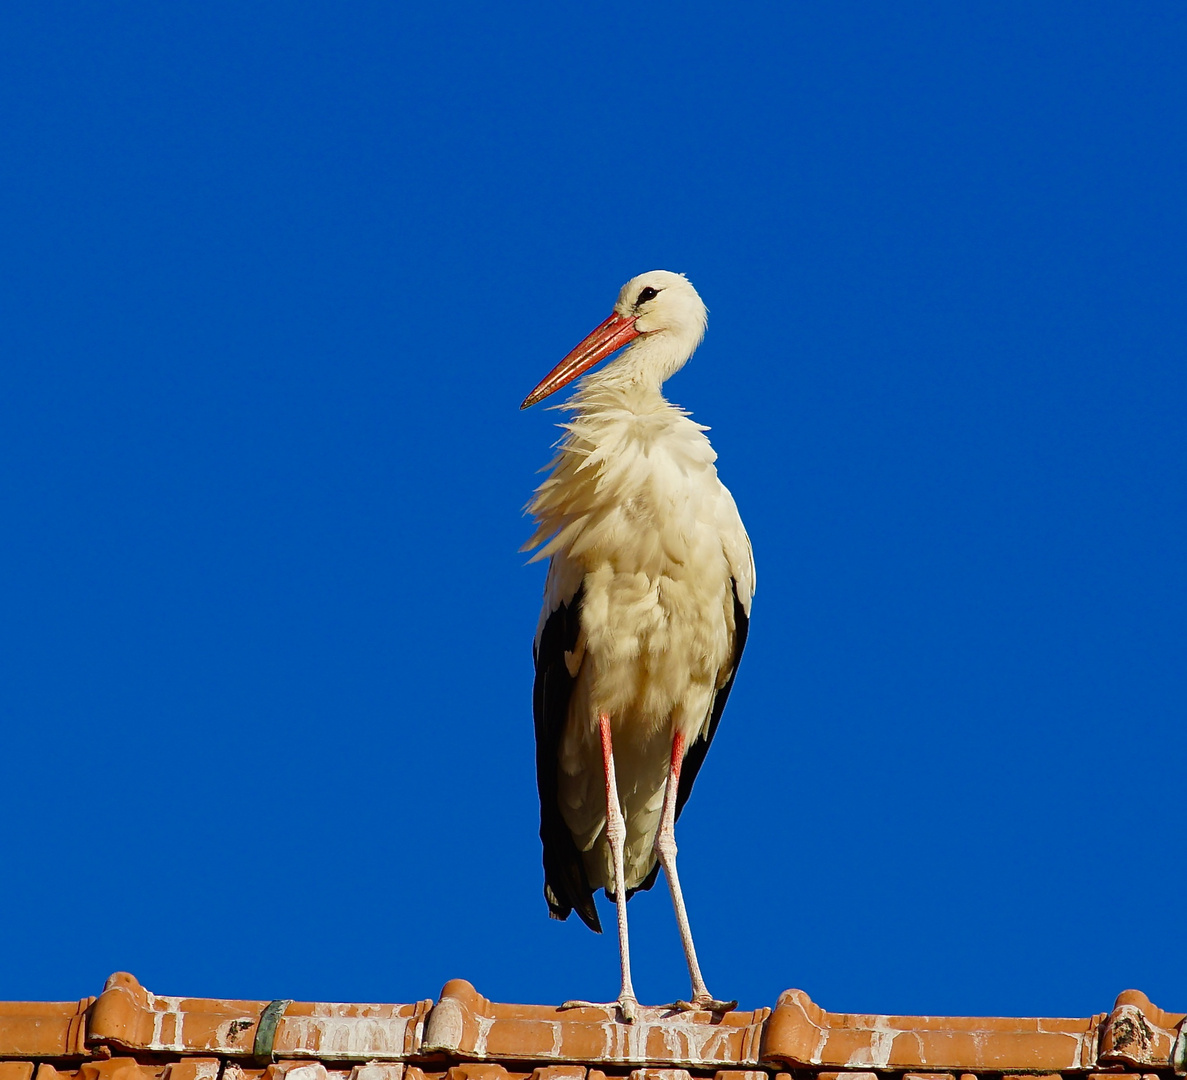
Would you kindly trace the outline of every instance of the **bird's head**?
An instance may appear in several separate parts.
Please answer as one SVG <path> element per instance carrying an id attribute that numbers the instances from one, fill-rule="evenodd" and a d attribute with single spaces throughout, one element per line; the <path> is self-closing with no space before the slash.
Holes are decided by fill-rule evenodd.
<path id="1" fill-rule="evenodd" d="M 634 329 L 641 335 L 663 335 L 688 347 L 689 354 L 699 345 L 707 325 L 707 308 L 685 275 L 656 269 L 635 277 L 621 288 L 614 312 L 624 318 L 634 319 Z"/>
<path id="2" fill-rule="evenodd" d="M 599 361 L 629 343 L 634 342 L 635 366 L 639 372 L 654 375 L 657 385 L 683 365 L 702 340 L 707 324 L 707 308 L 684 274 L 655 269 L 637 276 L 622 286 L 611 316 L 583 340 L 526 398 L 521 408 L 535 404 L 586 371 Z"/>

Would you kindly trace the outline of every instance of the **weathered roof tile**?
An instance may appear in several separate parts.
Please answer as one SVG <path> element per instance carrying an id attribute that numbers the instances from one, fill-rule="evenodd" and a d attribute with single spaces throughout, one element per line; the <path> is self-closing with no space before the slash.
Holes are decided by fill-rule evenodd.
<path id="1" fill-rule="evenodd" d="M 168 997 L 149 993 L 128 973 L 115 973 L 92 1008 L 87 1037 L 88 1042 L 135 1050 L 182 1053 L 203 1052 L 243 1058 L 290 1057 L 337 1061 L 401 1061 L 417 1053 L 430 1000 L 401 1005 L 273 1002 Z M 266 1045 L 261 1049 L 260 1036 L 266 1034 Z"/>
<path id="2" fill-rule="evenodd" d="M 462 979 L 447 983 L 426 1024 L 422 1050 L 427 1053 L 440 1052 L 477 1060 L 506 1059 L 522 1061 L 589 1062 L 625 1066 L 663 1066 L 757 1065 L 762 1026 L 769 1015 L 767 1008 L 751 1012 L 732 1012 L 716 1019 L 707 1012 L 674 1013 L 669 1009 L 640 1007 L 638 1020 L 631 1025 L 619 1023 L 609 1009 L 594 1007 L 567 1008 L 491 1003 Z"/>
<path id="3" fill-rule="evenodd" d="M 1118 996 L 1113 1010 L 1103 1025 L 1101 1032 L 1099 1060 L 1103 1063 L 1114 1063 L 1137 1066 L 1166 1064 L 1171 1062 L 1174 1055 L 1177 1032 L 1181 1036 L 1184 1014 L 1169 1014 L 1151 1003 L 1144 993 L 1134 990 L 1126 990 Z"/>
<path id="4" fill-rule="evenodd" d="M 1001 1080 L 1008 1074 L 1028 1074 L 1028 1080 L 1181 1080 L 1187 1076 L 1187 1017 L 1163 1011 L 1137 991 L 1124 991 L 1110 1013 L 1084 1018 L 927 1017 L 829 1013 L 797 989 L 781 994 L 776 1008 L 714 1015 L 643 1007 L 635 1024 L 620 1023 L 609 1008 L 504 1004 L 488 1001 L 463 979 L 447 983 L 438 1000 L 398 1004 L 354 1004 L 178 998 L 151 994 L 127 973 L 116 973 L 99 997 L 64 1003 L 0 1003 L 0 1080 Z"/>
<path id="5" fill-rule="evenodd" d="M 86 1049 L 84 1043 L 86 1016 L 96 999 L 90 996 L 79 1001 L 63 1002 L 0 1002 L 0 1058 L 29 1057 L 46 1057 L 61 1058 L 86 1056 Z"/>
<path id="6" fill-rule="evenodd" d="M 762 1063 L 836 1068 L 908 1071 L 936 1069 L 986 1071 L 1055 1072 L 1086 1069 L 1095 1061 L 1095 1035 L 1100 1016 L 1083 1019 L 932 1017 L 830 1013 L 818 1007 L 803 991 L 791 990 L 782 994 L 767 1027 Z"/>

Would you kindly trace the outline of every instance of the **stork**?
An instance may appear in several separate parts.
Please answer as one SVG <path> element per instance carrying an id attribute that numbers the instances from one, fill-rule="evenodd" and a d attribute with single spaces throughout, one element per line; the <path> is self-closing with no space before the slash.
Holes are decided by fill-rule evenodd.
<path id="1" fill-rule="evenodd" d="M 626 903 L 634 893 L 654 885 L 660 864 L 665 870 L 692 985 L 691 997 L 670 1007 L 723 1012 L 737 1004 L 712 998 L 700 971 L 676 867 L 674 827 L 720 721 L 746 638 L 755 580 L 751 546 L 731 494 L 718 478 L 706 429 L 662 396 L 662 383 L 688 361 L 707 329 L 707 308 L 684 275 L 652 270 L 623 285 L 611 315 L 587 337 L 524 399 L 522 409 L 537 403 L 626 345 L 610 364 L 586 376 L 563 407 L 573 412 L 548 475 L 527 506 L 538 526 L 524 550 L 550 560 L 535 642 L 534 713 L 546 900 L 552 917 L 565 920 L 573 910 L 595 932 L 602 932 L 593 894 L 600 887 L 616 904 L 622 985 L 616 1005 L 628 1023 L 639 1015 L 631 978 Z"/>

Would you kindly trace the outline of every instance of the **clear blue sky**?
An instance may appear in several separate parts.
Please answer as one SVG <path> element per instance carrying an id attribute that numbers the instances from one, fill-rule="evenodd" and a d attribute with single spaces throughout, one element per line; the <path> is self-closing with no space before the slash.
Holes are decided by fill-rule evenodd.
<path id="1" fill-rule="evenodd" d="M 415 5 L 187 2 L 86 5 L 16 0 L 0 19 L 4 281 L 0 294 L 0 504 L 3 508 L 0 998 L 79 998 L 123 968 L 162 994 L 412 1001 L 463 975 L 493 999 L 544 1002 L 615 994 L 615 940 L 547 919 L 541 884 L 530 709 L 531 647 L 543 577 L 517 550 L 530 531 L 521 511 L 555 436 L 556 413 L 517 410 L 524 395 L 608 311 L 623 280 L 653 267 L 687 272 L 712 310 L 707 342 L 668 392 L 707 424 L 752 537 L 759 574 L 750 644 L 725 720 L 679 829 L 684 883 L 710 989 L 754 1008 L 794 985 L 831 1010 L 1088 1015 L 1134 985 L 1168 1009 L 1187 1009 L 1183 959 L 1187 645 L 1187 302 L 1187 6 L 1174 2 Z M 688 988 L 664 888 L 631 902 L 639 995 L 666 1002 Z"/>

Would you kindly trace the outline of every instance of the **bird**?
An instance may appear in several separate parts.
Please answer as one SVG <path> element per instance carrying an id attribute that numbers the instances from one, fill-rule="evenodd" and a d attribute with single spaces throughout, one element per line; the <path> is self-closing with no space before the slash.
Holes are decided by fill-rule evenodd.
<path id="1" fill-rule="evenodd" d="M 573 396 L 558 407 L 570 413 L 549 472 L 526 506 L 537 527 L 523 550 L 549 562 L 534 646 L 533 706 L 546 900 L 551 917 L 564 920 L 574 911 L 594 932 L 602 930 L 593 895 L 600 887 L 616 906 L 622 988 L 616 1003 L 566 1002 L 564 1006 L 616 1008 L 628 1024 L 641 1014 L 631 977 L 626 902 L 634 893 L 651 888 L 664 867 L 691 982 L 691 997 L 663 1008 L 725 1012 L 738 1004 L 711 996 L 700 969 L 677 872 L 674 828 L 720 722 L 747 637 L 756 576 L 751 544 L 731 494 L 718 477 L 707 429 L 663 397 L 663 383 L 687 362 L 705 335 L 708 309 L 685 275 L 656 269 L 633 278 L 622 287 L 610 316 L 577 345 L 531 392 L 520 407 L 531 407 L 585 373 Z M 620 355 L 593 372 L 594 364 L 620 350 Z"/>

